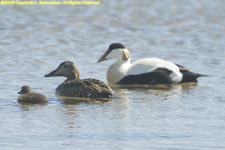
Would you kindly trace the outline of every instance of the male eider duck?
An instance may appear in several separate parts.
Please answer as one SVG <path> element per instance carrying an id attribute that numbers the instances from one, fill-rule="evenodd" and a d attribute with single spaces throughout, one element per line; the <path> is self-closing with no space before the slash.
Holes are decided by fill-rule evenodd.
<path id="1" fill-rule="evenodd" d="M 103 98 L 110 98 L 113 94 L 113 93 L 112 89 L 103 82 L 99 80 L 90 78 L 86 79 L 80 79 L 80 75 L 78 70 L 73 62 L 69 61 L 65 61 L 60 64 L 57 69 L 45 75 L 45 77 L 62 76 L 66 77 L 67 79 L 61 84 L 56 88 L 56 95 L 64 97 L 68 97 L 85 98 L 92 98 L 96 99 Z"/>
<path id="2" fill-rule="evenodd" d="M 21 91 L 20 91 L 17 93 L 21 95 L 18 98 L 18 102 L 20 103 L 24 103 L 39 104 L 46 104 L 48 102 L 46 97 L 44 95 L 37 93 L 36 93 L 31 92 L 31 90 L 29 86 L 24 85 L 24 86 L 21 87 Z"/>
<path id="3" fill-rule="evenodd" d="M 146 58 L 138 60 L 131 64 L 130 61 L 130 54 L 128 50 L 123 44 L 119 43 L 112 43 L 108 48 L 108 50 L 99 58 L 98 62 L 100 62 L 109 59 L 116 59 L 116 60 L 109 68 L 107 72 L 107 79 L 110 84 L 122 84 L 126 85 L 143 84 L 147 85 L 164 84 L 180 83 L 191 82 L 197 82 L 197 78 L 205 75 L 203 75 L 196 73 L 194 73 L 188 70 L 184 67 L 180 65 L 174 64 L 174 63 L 157 58 Z"/>

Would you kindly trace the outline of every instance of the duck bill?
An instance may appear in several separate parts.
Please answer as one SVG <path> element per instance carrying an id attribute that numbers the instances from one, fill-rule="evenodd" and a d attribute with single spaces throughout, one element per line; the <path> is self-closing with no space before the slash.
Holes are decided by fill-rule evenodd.
<path id="1" fill-rule="evenodd" d="M 97 62 L 101 62 L 107 60 L 107 58 L 106 58 L 109 53 L 109 50 L 107 50 L 98 60 Z"/>
<path id="2" fill-rule="evenodd" d="M 100 62 L 107 60 L 106 58 L 102 56 L 102 57 L 99 58 L 97 62 L 99 63 Z"/>
<path id="3" fill-rule="evenodd" d="M 22 91 L 20 91 L 16 94 L 22 94 Z"/>
<path id="4" fill-rule="evenodd" d="M 45 75 L 44 77 L 50 77 L 59 76 L 61 75 L 57 72 L 57 68 L 56 70 L 54 70 L 51 72 Z"/>

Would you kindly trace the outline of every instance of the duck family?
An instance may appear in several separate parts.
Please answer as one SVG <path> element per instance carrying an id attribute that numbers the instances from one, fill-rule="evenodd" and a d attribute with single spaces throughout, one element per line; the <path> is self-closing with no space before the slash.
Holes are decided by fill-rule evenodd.
<path id="1" fill-rule="evenodd" d="M 70 61 L 65 61 L 60 64 L 57 68 L 44 76 L 45 77 L 54 77 L 59 76 L 66 77 L 65 81 L 57 86 L 55 90 L 55 94 L 60 97 L 80 98 L 97 99 L 110 99 L 113 95 L 113 91 L 109 85 L 146 85 L 169 84 L 176 84 L 190 82 L 197 82 L 198 77 L 207 76 L 205 75 L 193 72 L 182 66 L 175 63 L 158 58 L 143 58 L 131 63 L 130 58 L 130 53 L 128 49 L 121 43 L 112 43 L 105 52 L 98 60 L 97 62 L 101 62 L 110 59 L 115 59 L 115 62 L 111 65 L 109 67 L 106 75 L 109 86 L 102 81 L 94 78 L 80 79 L 80 75 L 79 71 L 74 63 Z M 31 92 L 30 86 L 22 86 L 20 92 L 17 93 L 21 95 L 18 98 L 18 102 L 23 103 L 34 103 L 32 104 L 46 103 L 48 102 L 46 97 L 41 94 Z"/>

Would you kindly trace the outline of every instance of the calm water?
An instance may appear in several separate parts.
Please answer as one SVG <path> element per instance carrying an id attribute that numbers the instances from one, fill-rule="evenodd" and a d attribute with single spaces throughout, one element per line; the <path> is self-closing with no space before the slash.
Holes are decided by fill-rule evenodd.
<path id="1" fill-rule="evenodd" d="M 225 55 L 224 51 L 225 45 L 225 0 L 206 0 L 202 1 L 190 0 L 124 0 L 120 2 L 104 0 L 100 6 L 0 6 L 0 92 L 0 150 L 46 150 L 50 148 L 57 150 L 66 150 L 77 149 L 81 150 L 92 149 L 103 150 L 107 149 L 130 150 L 145 149 L 170 150 L 180 149 L 185 150 L 209 150 L 224 149 L 225 127 L 225 73 L 224 69 L 225 63 Z M 132 60 L 144 57 L 158 57 L 172 61 L 185 66 L 193 71 L 211 75 L 206 78 L 201 78 L 196 86 L 183 87 L 179 85 L 167 90 L 153 89 L 114 89 L 116 97 L 111 101 L 104 103 L 97 102 L 89 103 L 80 103 L 72 105 L 67 105 L 58 100 L 53 93 L 56 86 L 62 82 L 65 78 L 44 78 L 43 75 L 55 69 L 63 60 L 70 60 L 76 63 L 81 73 L 82 78 L 91 77 L 106 81 L 105 73 L 112 61 L 96 64 L 98 58 L 112 42 L 122 42 L 130 49 Z M 17 93 L 24 84 L 30 85 L 34 91 L 44 93 L 50 101 L 48 105 L 40 106 L 24 106 L 17 103 Z"/>

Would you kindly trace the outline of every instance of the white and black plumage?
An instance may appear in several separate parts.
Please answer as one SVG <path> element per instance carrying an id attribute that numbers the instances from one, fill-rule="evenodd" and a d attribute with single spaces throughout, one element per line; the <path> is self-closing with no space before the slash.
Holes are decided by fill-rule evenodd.
<path id="1" fill-rule="evenodd" d="M 194 73 L 190 71 L 184 67 L 180 65 L 175 64 L 169 61 L 167 61 L 157 58 L 145 58 L 138 60 L 131 64 L 130 61 L 130 54 L 128 50 L 123 44 L 119 43 L 112 43 L 108 48 L 108 50 L 99 58 L 98 62 L 100 62 L 109 59 L 116 59 L 116 60 L 109 68 L 107 72 L 107 79 L 110 84 L 124 84 L 128 85 L 137 84 L 144 84 L 148 85 L 163 84 L 182 83 L 187 82 L 197 82 L 197 78 L 205 75 L 203 75 L 196 73 Z"/>
<path id="2" fill-rule="evenodd" d="M 46 97 L 44 95 L 37 93 L 36 93 L 31 92 L 31 90 L 29 86 L 24 85 L 24 86 L 21 87 L 21 91 L 20 91 L 17 93 L 21 95 L 18 98 L 18 102 L 20 103 L 24 103 L 39 104 L 46 104 L 48 102 Z"/>
<path id="3" fill-rule="evenodd" d="M 112 89 L 103 82 L 99 80 L 90 78 L 86 79 L 80 79 L 79 76 L 79 72 L 73 62 L 69 61 L 65 61 L 60 64 L 57 69 L 45 75 L 45 77 L 62 76 L 66 77 L 67 79 L 56 88 L 56 95 L 61 96 L 69 97 L 86 98 L 110 98 L 113 94 L 113 93 Z"/>

